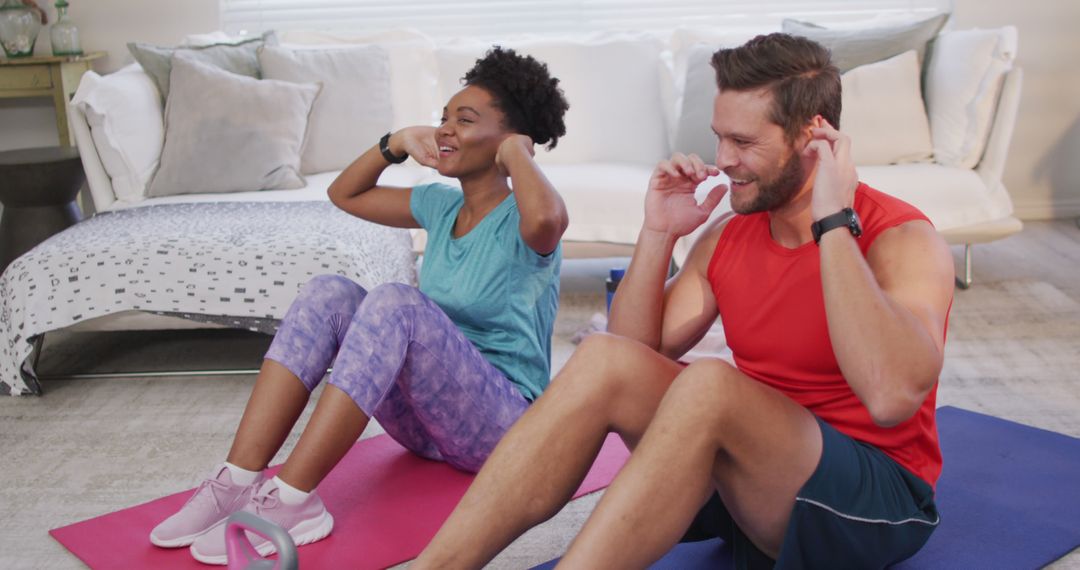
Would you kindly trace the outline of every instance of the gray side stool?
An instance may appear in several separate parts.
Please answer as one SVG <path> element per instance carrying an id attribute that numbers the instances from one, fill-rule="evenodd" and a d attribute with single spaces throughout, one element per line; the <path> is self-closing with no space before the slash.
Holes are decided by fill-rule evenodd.
<path id="1" fill-rule="evenodd" d="M 0 152 L 0 202 L 4 207 L 0 222 L 0 274 L 16 258 L 51 236 L 80 221 L 82 217 L 75 200 L 86 178 L 78 152 L 74 147 L 43 147 Z"/>

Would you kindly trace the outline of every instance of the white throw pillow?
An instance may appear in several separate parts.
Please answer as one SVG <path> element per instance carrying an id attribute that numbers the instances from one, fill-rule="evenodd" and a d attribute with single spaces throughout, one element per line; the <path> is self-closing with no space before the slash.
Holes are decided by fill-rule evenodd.
<path id="1" fill-rule="evenodd" d="M 1000 29 L 986 30 L 968 30 L 944 32 L 936 40 L 928 63 L 927 76 L 926 103 L 933 139 L 935 158 L 941 164 L 971 169 L 979 163 L 987 141 L 1004 76 L 1012 68 L 1017 46 L 1017 32 L 1015 27 L 1008 26 Z"/>
<path id="2" fill-rule="evenodd" d="M 397 130 L 412 125 L 435 125 L 444 102 L 438 99 L 438 71 L 435 56 L 435 44 L 425 35 L 412 29 L 393 29 L 377 32 L 355 33 L 300 31 L 282 31 L 283 46 L 296 50 L 346 48 L 361 45 L 377 45 L 387 53 L 390 66 L 391 96 L 394 115 L 392 129 Z"/>
<path id="3" fill-rule="evenodd" d="M 158 165 L 164 139 L 164 129 L 161 100 L 153 80 L 136 64 L 132 64 L 112 74 L 101 76 L 91 71 L 83 76 L 73 101 L 85 114 L 95 146 L 104 168 L 110 179 L 116 199 L 127 202 L 138 202 L 145 198 L 148 183 Z"/>
<path id="4" fill-rule="evenodd" d="M 915 49 L 882 61 L 857 67 L 842 75 L 842 110 L 840 128 L 852 138 L 852 157 L 856 165 L 879 165 L 926 161 L 932 157 L 933 149 L 929 124 L 921 95 L 919 61 Z"/>
<path id="5" fill-rule="evenodd" d="M 213 193 L 300 188 L 306 183 L 300 174 L 300 153 L 312 104 L 321 89 L 318 84 L 298 84 L 282 81 L 256 79 L 227 72 L 178 52 L 172 59 L 171 86 L 165 114 L 165 141 L 159 168 L 150 185 L 148 194 L 152 197 L 194 193 Z"/>
<path id="6" fill-rule="evenodd" d="M 537 161 L 550 164 L 570 164 L 594 162 L 653 164 L 667 157 L 669 148 L 663 98 L 660 85 L 664 77 L 660 55 L 663 48 L 655 38 L 632 36 L 607 36 L 581 40 L 557 39 L 499 43 L 523 54 L 531 55 L 548 66 L 549 72 L 559 80 L 570 107 L 565 117 L 567 132 L 552 152 L 537 152 Z M 437 52 L 442 100 L 440 109 L 451 96 L 462 88 L 461 78 L 491 46 L 474 42 L 469 44 L 443 47 Z"/>
<path id="7" fill-rule="evenodd" d="M 314 103 L 302 154 L 301 173 L 306 174 L 343 169 L 391 129 L 393 118 L 390 89 L 390 73 L 387 55 L 380 47 L 372 45 L 343 49 L 294 51 L 286 48 L 267 46 L 260 51 L 259 60 L 264 78 L 300 83 L 322 82 L 323 89 Z"/>

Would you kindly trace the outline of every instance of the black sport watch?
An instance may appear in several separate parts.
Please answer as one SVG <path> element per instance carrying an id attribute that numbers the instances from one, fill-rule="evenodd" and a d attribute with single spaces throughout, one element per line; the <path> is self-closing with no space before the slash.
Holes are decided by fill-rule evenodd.
<path id="1" fill-rule="evenodd" d="M 379 140 L 379 148 L 382 155 L 387 162 L 394 164 L 399 164 L 405 162 L 409 157 L 408 153 L 400 157 L 393 154 L 389 147 L 389 139 L 392 134 L 388 132 Z"/>
<path id="2" fill-rule="evenodd" d="M 839 212 L 825 217 L 811 224 L 811 231 L 815 244 L 819 243 L 822 235 L 831 230 L 842 227 L 847 227 L 853 236 L 857 238 L 862 235 L 861 223 L 857 213 L 851 208 L 844 208 Z"/>

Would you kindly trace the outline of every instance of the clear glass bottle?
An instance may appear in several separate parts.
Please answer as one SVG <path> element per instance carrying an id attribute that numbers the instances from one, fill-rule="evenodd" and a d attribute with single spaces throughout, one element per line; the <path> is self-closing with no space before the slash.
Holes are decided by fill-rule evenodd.
<path id="1" fill-rule="evenodd" d="M 53 55 L 58 56 L 77 56 L 83 54 L 80 44 L 78 30 L 67 15 L 68 5 L 67 0 L 58 0 L 55 5 L 58 12 L 58 20 L 52 25 L 50 33 Z"/>
<path id="2" fill-rule="evenodd" d="M 18 0 L 5 0 L 0 5 L 0 42 L 8 58 L 28 57 L 33 55 L 34 47 L 41 24 L 38 14 Z"/>

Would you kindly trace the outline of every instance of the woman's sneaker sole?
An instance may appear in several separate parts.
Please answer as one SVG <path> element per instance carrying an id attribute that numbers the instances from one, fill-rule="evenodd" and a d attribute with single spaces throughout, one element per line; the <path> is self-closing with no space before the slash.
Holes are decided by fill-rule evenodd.
<path id="1" fill-rule="evenodd" d="M 297 547 L 313 543 L 327 537 L 333 529 L 334 519 L 328 511 L 324 510 L 320 517 L 304 521 L 296 525 L 293 530 L 289 533 Z M 194 559 L 202 563 L 212 565 L 225 565 L 229 562 L 227 555 L 211 556 L 202 554 L 192 547 L 191 552 Z M 254 548 L 260 556 L 267 556 L 276 552 L 274 544 L 270 540 L 266 540 Z"/>

